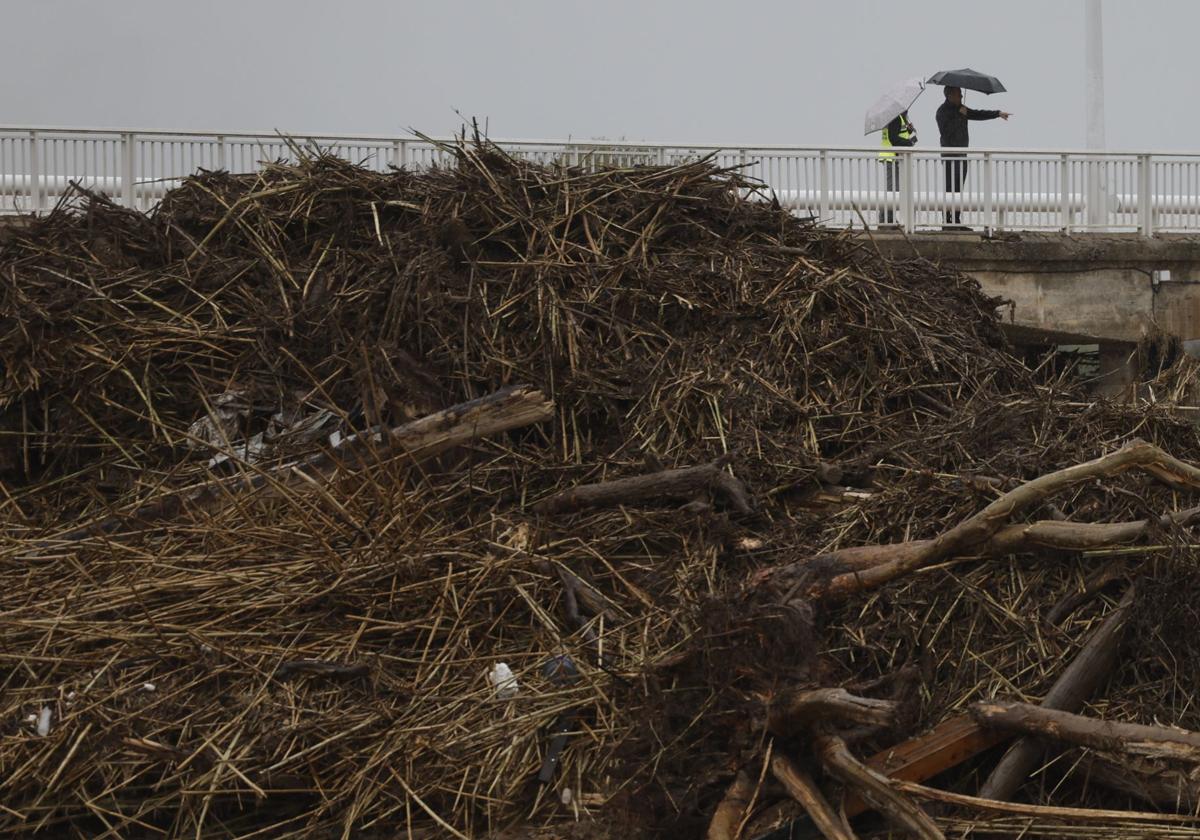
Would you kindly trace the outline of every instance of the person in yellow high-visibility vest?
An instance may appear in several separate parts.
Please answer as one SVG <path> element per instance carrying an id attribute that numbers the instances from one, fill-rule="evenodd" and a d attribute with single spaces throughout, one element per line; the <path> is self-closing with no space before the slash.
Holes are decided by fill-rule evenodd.
<path id="1" fill-rule="evenodd" d="M 887 193 L 896 192 L 899 188 L 899 167 L 896 153 L 889 150 L 894 147 L 910 147 L 916 145 L 917 135 L 906 110 L 890 121 L 882 133 L 881 145 L 883 150 L 878 154 L 885 167 L 885 184 Z M 895 203 L 889 199 L 888 206 L 879 212 L 880 224 L 895 224 Z"/>

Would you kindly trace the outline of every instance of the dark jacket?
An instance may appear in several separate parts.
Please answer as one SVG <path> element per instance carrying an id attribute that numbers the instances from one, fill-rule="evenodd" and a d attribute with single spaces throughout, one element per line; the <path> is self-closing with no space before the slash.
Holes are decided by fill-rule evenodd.
<path id="1" fill-rule="evenodd" d="M 909 126 L 909 132 L 914 136 L 907 138 L 901 137 L 901 117 L 898 115 L 889 122 L 885 129 L 889 141 L 892 146 L 908 147 L 915 145 L 916 141 L 915 132 L 910 121 Z"/>
<path id="2" fill-rule="evenodd" d="M 936 113 L 936 119 L 940 134 L 940 143 L 942 147 L 968 147 L 969 143 L 968 120 L 989 120 L 998 118 L 1001 112 L 997 110 L 977 110 L 968 108 L 965 117 L 959 110 L 959 106 L 952 105 L 949 101 L 945 101 L 938 109 Z"/>

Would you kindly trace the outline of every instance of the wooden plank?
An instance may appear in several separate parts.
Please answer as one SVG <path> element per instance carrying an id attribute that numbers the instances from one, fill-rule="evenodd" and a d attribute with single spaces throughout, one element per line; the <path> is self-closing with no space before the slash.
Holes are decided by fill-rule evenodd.
<path id="1" fill-rule="evenodd" d="M 868 759 L 866 765 L 893 779 L 914 782 L 922 782 L 966 761 L 993 747 L 1011 739 L 1012 735 L 983 728 L 973 721 L 969 714 L 962 714 L 945 720 L 929 731 L 878 753 Z M 856 797 L 848 796 L 843 803 L 847 816 L 851 817 L 869 810 L 870 806 Z"/>

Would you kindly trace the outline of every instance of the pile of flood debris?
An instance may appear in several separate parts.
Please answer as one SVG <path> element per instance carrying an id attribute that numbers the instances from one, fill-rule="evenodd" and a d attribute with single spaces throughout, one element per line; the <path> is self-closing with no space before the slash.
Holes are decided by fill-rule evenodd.
<path id="1" fill-rule="evenodd" d="M 1008 349 L 992 301 L 970 280 L 923 260 L 885 261 L 866 238 L 797 221 L 738 175 L 707 160 L 626 168 L 531 165 L 476 137 L 455 145 L 447 168 L 377 173 L 315 151 L 247 175 L 202 171 L 143 215 L 80 188 L 50 215 L 11 232 L 0 246 L 0 625 L 5 664 L 0 701 L 0 832 L 54 836 L 656 836 L 668 830 L 709 838 L 868 835 L 891 826 L 927 838 L 962 829 L 1033 836 L 1197 834 L 1200 660 L 1190 649 L 1200 588 L 1190 528 L 1200 517 L 1200 442 L 1195 425 L 1169 402 L 1126 407 L 1088 399 L 1065 378 L 1025 367 Z"/>

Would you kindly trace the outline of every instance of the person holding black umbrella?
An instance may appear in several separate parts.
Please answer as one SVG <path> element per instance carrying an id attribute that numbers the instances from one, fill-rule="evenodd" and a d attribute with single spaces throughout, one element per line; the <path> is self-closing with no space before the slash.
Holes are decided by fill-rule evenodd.
<path id="1" fill-rule="evenodd" d="M 939 129 L 941 146 L 945 148 L 969 146 L 968 122 L 972 120 L 989 120 L 1000 118 L 1007 121 L 1011 114 L 1001 110 L 978 110 L 967 107 L 963 101 L 961 88 L 956 86 L 945 86 L 945 100 L 936 113 L 936 119 Z M 965 155 L 944 154 L 945 189 L 947 193 L 961 193 L 967 176 L 968 162 Z M 953 212 L 947 210 L 945 216 L 946 225 L 961 226 L 961 210 L 956 208 Z"/>

